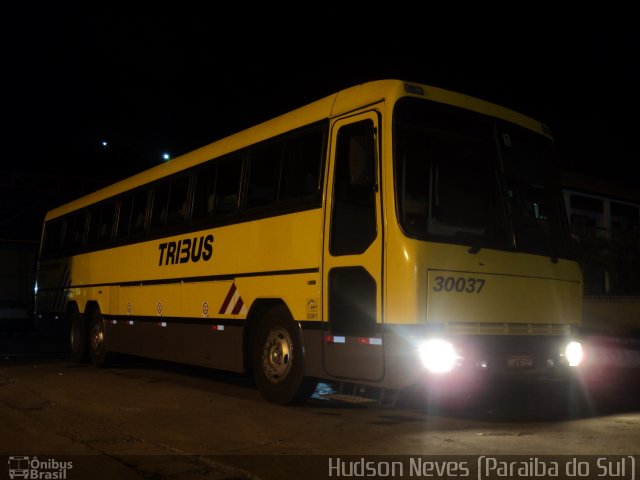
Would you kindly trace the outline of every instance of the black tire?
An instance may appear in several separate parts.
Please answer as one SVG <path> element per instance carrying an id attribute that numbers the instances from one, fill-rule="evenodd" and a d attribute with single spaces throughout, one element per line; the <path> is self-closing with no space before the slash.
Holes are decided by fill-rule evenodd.
<path id="1" fill-rule="evenodd" d="M 99 310 L 93 309 L 89 315 L 88 323 L 89 325 L 89 332 L 88 336 L 89 342 L 89 351 L 91 360 L 94 365 L 100 367 L 107 367 L 112 364 L 113 358 L 113 354 L 107 350 L 107 342 L 104 319 Z"/>
<path id="2" fill-rule="evenodd" d="M 78 310 L 77 306 L 74 304 L 69 307 L 67 311 L 67 316 L 69 327 L 69 356 L 72 361 L 76 363 L 87 363 L 89 360 L 89 347 L 88 336 L 85 318 Z"/>
<path id="3" fill-rule="evenodd" d="M 281 305 L 272 308 L 266 312 L 255 332 L 252 344 L 252 364 L 255 381 L 260 392 L 264 398 L 270 402 L 283 405 L 302 403 L 313 393 L 316 384 L 312 379 L 305 377 L 304 364 L 304 355 L 302 346 L 300 328 L 293 320 L 286 306 Z"/>
<path id="4" fill-rule="evenodd" d="M 583 385 L 578 378 L 569 378 L 560 388 L 565 398 L 566 412 L 564 412 L 568 418 L 585 418 L 592 416 L 596 413 Z"/>

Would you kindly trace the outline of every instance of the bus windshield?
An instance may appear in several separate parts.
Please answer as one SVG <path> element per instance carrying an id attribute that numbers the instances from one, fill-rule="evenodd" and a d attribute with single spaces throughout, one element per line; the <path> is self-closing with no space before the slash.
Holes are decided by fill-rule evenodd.
<path id="1" fill-rule="evenodd" d="M 394 167 L 399 220 L 404 232 L 413 238 L 466 245 L 476 252 L 481 247 L 545 255 L 554 258 L 570 256 L 558 180 L 553 172 L 553 144 L 543 136 L 514 125 L 460 109 L 417 99 L 404 99 L 397 104 L 394 119 Z"/>

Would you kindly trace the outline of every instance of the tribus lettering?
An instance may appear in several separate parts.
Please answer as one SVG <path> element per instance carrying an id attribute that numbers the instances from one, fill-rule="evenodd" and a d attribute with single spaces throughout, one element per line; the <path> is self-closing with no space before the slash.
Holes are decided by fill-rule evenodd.
<path id="1" fill-rule="evenodd" d="M 190 239 L 182 239 L 176 242 L 170 242 L 159 244 L 160 255 L 159 260 L 159 266 L 166 265 L 173 265 L 178 263 L 197 262 L 201 260 L 206 261 L 211 260 L 213 247 L 212 246 L 214 239 L 213 235 L 207 235 L 206 237 L 202 237 Z"/>

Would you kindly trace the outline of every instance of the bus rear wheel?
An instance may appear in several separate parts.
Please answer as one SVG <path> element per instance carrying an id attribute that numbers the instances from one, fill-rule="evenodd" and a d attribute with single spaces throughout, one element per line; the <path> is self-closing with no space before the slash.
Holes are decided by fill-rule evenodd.
<path id="1" fill-rule="evenodd" d="M 106 349 L 106 337 L 104 321 L 103 317 L 98 310 L 93 310 L 89 317 L 89 322 L 90 327 L 89 334 L 89 350 L 92 363 L 99 367 L 108 367 L 112 362 L 113 358 L 113 354 Z"/>
<path id="2" fill-rule="evenodd" d="M 86 329 L 86 323 L 83 315 L 78 310 L 77 306 L 71 305 L 67 311 L 67 317 L 69 324 L 69 356 L 72 361 L 78 363 L 86 363 L 89 359 L 88 335 Z"/>
<path id="3" fill-rule="evenodd" d="M 269 309 L 258 326 L 253 340 L 252 353 L 253 373 L 258 388 L 263 397 L 270 402 L 282 405 L 300 403 L 307 399 L 312 392 L 315 384 L 312 380 L 304 376 L 304 357 L 300 329 L 293 320 L 287 308 L 282 305 Z"/>

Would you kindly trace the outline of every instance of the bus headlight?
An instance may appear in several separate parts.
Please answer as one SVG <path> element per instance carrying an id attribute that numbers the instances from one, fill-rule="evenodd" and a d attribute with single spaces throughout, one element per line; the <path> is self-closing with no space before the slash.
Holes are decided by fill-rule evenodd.
<path id="1" fill-rule="evenodd" d="M 569 366 L 574 367 L 579 366 L 583 359 L 583 351 L 582 344 L 576 341 L 572 341 L 567 344 L 564 352 Z"/>
<path id="2" fill-rule="evenodd" d="M 457 363 L 458 357 L 453 345 L 451 343 L 441 339 L 430 339 L 419 345 L 419 353 L 421 361 L 426 369 L 433 373 L 445 373 L 451 371 Z"/>

